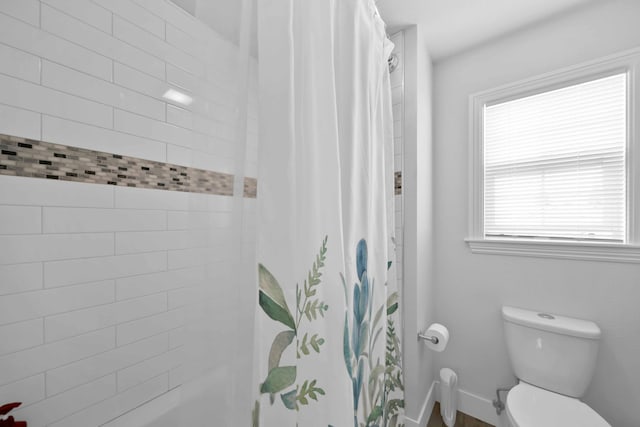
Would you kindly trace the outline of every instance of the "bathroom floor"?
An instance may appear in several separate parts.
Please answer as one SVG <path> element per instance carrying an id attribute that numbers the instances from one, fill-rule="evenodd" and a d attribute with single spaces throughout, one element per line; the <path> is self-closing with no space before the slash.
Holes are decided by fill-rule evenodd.
<path id="1" fill-rule="evenodd" d="M 455 427 L 494 427 L 475 418 L 460 412 L 458 412 L 456 419 Z M 440 412 L 440 406 L 438 402 L 436 402 L 433 411 L 426 427 L 446 427 L 441 417 Z"/>

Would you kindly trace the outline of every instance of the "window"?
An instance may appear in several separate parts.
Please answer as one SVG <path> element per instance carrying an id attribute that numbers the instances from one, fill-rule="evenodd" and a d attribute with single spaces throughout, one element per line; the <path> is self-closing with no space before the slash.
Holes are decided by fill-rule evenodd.
<path id="1" fill-rule="evenodd" d="M 635 82 L 640 55 L 638 51 L 472 96 L 471 167 L 472 165 L 470 236 L 467 240 L 473 252 L 536 256 L 640 262 L 640 249 L 637 233 L 640 222 L 636 217 L 640 210 L 634 208 L 640 197 L 636 194 L 640 185 L 635 179 L 640 155 L 636 146 L 638 125 L 633 110 L 640 82 Z"/>

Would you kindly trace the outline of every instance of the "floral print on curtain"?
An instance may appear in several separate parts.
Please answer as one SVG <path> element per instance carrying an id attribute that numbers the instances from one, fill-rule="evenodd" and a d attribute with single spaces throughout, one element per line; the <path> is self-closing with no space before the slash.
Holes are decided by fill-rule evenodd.
<path id="1" fill-rule="evenodd" d="M 366 239 L 358 241 L 356 249 L 356 266 L 358 282 L 353 285 L 352 299 L 344 275 L 340 275 L 345 294 L 345 318 L 343 336 L 343 351 L 345 364 L 352 386 L 354 427 L 403 427 L 404 393 L 400 337 L 395 327 L 399 321 L 400 305 L 398 289 L 389 289 L 388 282 L 384 284 L 387 296 L 386 303 L 374 308 L 375 278 L 368 277 L 368 253 Z M 282 353 L 295 342 L 295 350 L 297 359 L 321 352 L 321 347 L 325 342 L 325 338 L 305 331 L 305 325 L 325 316 L 329 309 L 328 305 L 317 297 L 317 287 L 322 284 L 322 270 L 326 259 L 328 238 L 326 236 L 302 286 L 296 285 L 296 304 L 294 313 L 289 309 L 281 285 L 265 266 L 259 263 L 259 286 L 258 297 L 259 305 L 266 316 L 287 328 L 275 336 L 269 355 L 267 376 L 259 386 L 260 393 L 269 395 L 269 401 L 272 406 L 279 400 L 289 410 L 301 411 L 306 406 L 325 395 L 321 379 L 298 379 L 296 366 L 280 366 Z M 260 403 L 256 401 L 253 411 L 253 427 L 259 427 Z M 388 261 L 386 269 L 392 268 L 393 262 Z"/>

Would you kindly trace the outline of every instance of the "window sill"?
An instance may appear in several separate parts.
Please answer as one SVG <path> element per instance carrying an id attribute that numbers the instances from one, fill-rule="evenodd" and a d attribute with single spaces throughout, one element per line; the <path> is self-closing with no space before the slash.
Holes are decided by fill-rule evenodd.
<path id="1" fill-rule="evenodd" d="M 521 240 L 487 239 L 465 239 L 470 248 L 472 253 L 498 255 L 578 260 L 629 263 L 640 263 L 640 246 L 620 244 L 606 244 L 582 242 L 556 242 Z"/>

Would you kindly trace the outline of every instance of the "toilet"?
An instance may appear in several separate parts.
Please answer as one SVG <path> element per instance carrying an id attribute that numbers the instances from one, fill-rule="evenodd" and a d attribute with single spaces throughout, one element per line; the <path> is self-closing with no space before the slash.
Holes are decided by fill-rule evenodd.
<path id="1" fill-rule="evenodd" d="M 585 394 L 594 372 L 601 332 L 599 328 L 594 322 L 505 306 L 502 311 L 506 341 L 511 363 L 519 383 L 509 391 L 506 401 L 506 411 L 509 427 L 612 427 L 600 415 L 579 399 Z"/>

